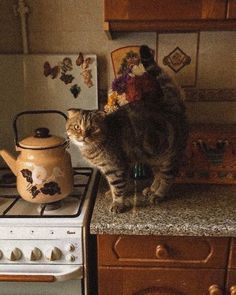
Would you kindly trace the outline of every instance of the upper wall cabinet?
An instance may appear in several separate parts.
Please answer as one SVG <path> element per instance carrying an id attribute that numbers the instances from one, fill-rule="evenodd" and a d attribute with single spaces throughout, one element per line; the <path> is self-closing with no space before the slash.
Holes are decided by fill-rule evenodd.
<path id="1" fill-rule="evenodd" d="M 180 0 L 176 1 L 170 0 L 104 0 L 104 28 L 108 33 L 126 31 L 180 31 L 203 30 L 236 30 L 236 0 Z"/>
<path id="2" fill-rule="evenodd" d="M 228 0 L 227 15 L 228 18 L 231 19 L 236 19 L 236 1 L 234 0 Z"/>

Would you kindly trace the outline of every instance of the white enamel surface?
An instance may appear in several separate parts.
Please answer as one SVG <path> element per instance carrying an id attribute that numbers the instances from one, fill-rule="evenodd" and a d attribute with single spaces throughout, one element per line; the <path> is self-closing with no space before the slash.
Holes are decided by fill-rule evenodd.
<path id="1" fill-rule="evenodd" d="M 69 295 L 82 295 L 82 280 L 78 279 L 73 279 L 75 280 L 61 281 L 53 283 L 36 283 L 38 282 L 28 283 L 30 282 L 25 283 L 21 282 L 21 283 L 12 282 L 8 283 L 4 282 L 0 284 L 1 295 L 63 295 L 68 294 L 68 290 L 71 290 L 70 291 Z"/>
<path id="2" fill-rule="evenodd" d="M 0 273 L 6 275 L 53 275 L 56 281 L 55 283 L 4 283 L 0 282 L 0 295 L 59 295 L 68 293 L 79 295 L 88 295 L 87 290 L 87 259 L 86 255 L 87 239 L 87 231 L 84 226 L 88 226 L 88 218 L 90 210 L 91 198 L 97 171 L 94 169 L 88 189 L 83 204 L 80 215 L 76 217 L 63 217 L 65 215 L 75 215 L 78 210 L 78 206 L 77 197 L 81 195 L 81 188 L 75 188 L 73 195 L 64 199 L 62 208 L 51 212 L 50 215 L 61 215 L 62 217 L 58 218 L 41 218 L 36 216 L 39 214 L 39 205 L 27 202 L 22 199 L 17 202 L 17 206 L 13 206 L 9 213 L 13 215 L 22 214 L 32 214 L 36 218 L 0 218 L 0 231 L 1 235 L 0 244 Z M 12 202 L 11 198 L 5 198 L 1 197 L 7 195 L 18 194 L 15 189 L 1 189 L 0 190 L 0 215 Z M 21 251 L 22 255 L 19 260 L 9 261 L 6 255 L 13 247 L 17 247 Z M 50 252 L 55 248 L 59 249 L 60 255 L 57 255 L 57 259 L 51 260 L 51 256 Z M 80 176 L 80 184 L 86 183 L 86 176 Z M 85 287 L 83 293 L 82 283 Z"/>
<path id="3" fill-rule="evenodd" d="M 16 240 L 0 240 L 0 249 L 2 253 L 2 257 L 0 261 L 0 265 L 3 264 L 16 264 L 20 265 L 33 264 L 47 265 L 56 264 L 83 264 L 82 242 L 81 237 L 77 239 L 72 239 L 64 240 L 66 239 L 54 240 Z M 73 255 L 66 248 L 67 243 L 69 242 L 74 245 L 75 251 L 74 249 L 73 254 L 74 260 L 68 260 L 68 255 Z M 37 260 L 32 260 L 30 255 L 33 250 L 35 251 L 35 247 L 37 247 Z M 40 250 L 41 255 L 42 256 L 38 255 Z"/>

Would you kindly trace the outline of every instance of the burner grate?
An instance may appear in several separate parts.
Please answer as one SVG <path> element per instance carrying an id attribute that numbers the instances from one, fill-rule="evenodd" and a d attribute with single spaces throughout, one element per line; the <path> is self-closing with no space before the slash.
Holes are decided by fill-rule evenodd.
<path id="1" fill-rule="evenodd" d="M 51 205 L 49 204 L 36 204 L 30 203 L 37 207 L 39 207 L 38 214 L 11 214 L 12 209 L 20 202 L 25 202 L 25 205 L 29 204 L 29 202 L 23 200 L 20 196 L 16 194 L 3 196 L 1 195 L 0 197 L 7 200 L 12 199 L 9 204 L 0 214 L 0 218 L 62 218 L 66 217 L 70 218 L 73 217 L 77 217 L 80 215 L 83 203 L 86 196 L 93 172 L 93 168 L 89 167 L 74 167 L 74 190 L 71 195 L 63 199 L 61 203 L 67 204 L 71 199 L 76 199 L 77 209 L 76 213 L 63 215 L 60 214 L 60 208 L 55 208 L 54 210 L 48 211 L 46 207 Z M 0 168 L 0 173 L 3 175 L 10 172 L 7 168 Z M 12 188 L 12 184 L 9 186 L 2 186 L 0 181 L 0 187 L 5 189 Z"/>

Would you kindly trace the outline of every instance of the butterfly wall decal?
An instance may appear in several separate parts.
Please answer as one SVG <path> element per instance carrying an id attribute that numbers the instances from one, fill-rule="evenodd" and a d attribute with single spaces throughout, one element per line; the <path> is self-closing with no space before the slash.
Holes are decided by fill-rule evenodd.
<path id="1" fill-rule="evenodd" d="M 50 76 L 53 79 L 55 79 L 58 75 L 60 71 L 60 70 L 59 66 L 57 66 L 51 67 L 49 62 L 47 60 L 44 64 L 44 76 L 46 77 Z"/>

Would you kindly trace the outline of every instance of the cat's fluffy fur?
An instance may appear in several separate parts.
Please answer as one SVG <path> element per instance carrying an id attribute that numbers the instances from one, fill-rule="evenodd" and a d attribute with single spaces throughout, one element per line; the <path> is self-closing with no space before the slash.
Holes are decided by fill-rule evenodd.
<path id="1" fill-rule="evenodd" d="M 154 179 L 152 185 L 144 190 L 143 194 L 149 198 L 152 203 L 156 203 L 165 197 L 177 173 L 186 143 L 188 131 L 184 106 L 180 92 L 170 78 L 155 64 L 154 60 L 147 50 L 146 46 L 143 54 L 141 50 L 141 56 L 145 56 L 143 62 L 151 76 L 155 75 L 158 83 L 160 84 L 163 95 L 154 93 L 138 101 L 130 103 L 121 107 L 115 112 L 108 114 L 98 111 L 89 111 L 76 109 L 72 109 L 68 111 L 69 118 L 66 126 L 68 135 L 71 140 L 78 144 L 83 156 L 102 171 L 109 183 L 113 200 L 111 210 L 118 213 L 126 211 L 132 206 L 129 200 L 127 187 L 130 168 L 137 162 L 141 162 L 148 165 L 152 168 Z M 149 57 L 150 61 L 145 64 Z"/>

